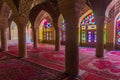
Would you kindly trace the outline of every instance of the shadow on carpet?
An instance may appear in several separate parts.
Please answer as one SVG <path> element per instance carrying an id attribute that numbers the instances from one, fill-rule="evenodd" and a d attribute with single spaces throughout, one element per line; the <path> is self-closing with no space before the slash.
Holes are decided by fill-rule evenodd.
<path id="1" fill-rule="evenodd" d="M 56 76 L 60 75 L 61 73 L 57 71 L 50 69 L 47 68 L 33 63 L 26 61 L 17 59 L 17 58 L 9 56 L 10 55 L 4 55 L 7 57 L 3 57 L 5 58 L 1 60 L 0 58 L 0 80 L 55 80 Z"/>

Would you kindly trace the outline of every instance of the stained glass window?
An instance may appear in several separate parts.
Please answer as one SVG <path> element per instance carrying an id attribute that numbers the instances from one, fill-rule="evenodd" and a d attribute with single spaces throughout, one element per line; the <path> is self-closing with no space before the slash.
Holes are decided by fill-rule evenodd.
<path id="1" fill-rule="evenodd" d="M 117 44 L 120 44 L 120 15 L 117 20 Z"/>
<path id="2" fill-rule="evenodd" d="M 96 42 L 96 30 L 94 33 L 94 42 Z"/>
<path id="3" fill-rule="evenodd" d="M 94 18 L 93 13 L 94 12 L 91 13 L 86 16 L 85 17 L 82 21 L 81 26 L 81 30 L 82 30 L 80 34 L 82 35 L 80 41 L 81 39 L 81 43 L 95 43 L 96 41 L 96 27 Z"/>
<path id="4" fill-rule="evenodd" d="M 48 41 L 52 40 L 52 27 L 49 21 L 45 19 L 44 18 L 43 25 L 43 30 L 44 28 L 43 33 L 43 39 L 46 40 L 50 40 Z"/>
<path id="5" fill-rule="evenodd" d="M 43 23 L 45 28 L 51 28 L 51 25 L 49 21 L 47 20 L 45 20 L 44 23 Z"/>
<path id="6" fill-rule="evenodd" d="M 86 32 L 84 31 L 82 31 L 82 43 L 85 43 L 86 41 Z"/>
<path id="7" fill-rule="evenodd" d="M 93 12 L 91 13 L 84 18 L 81 24 L 82 26 L 87 25 L 94 25 L 95 24 L 94 15 L 93 17 Z"/>
<path id="8" fill-rule="evenodd" d="M 80 27 L 80 36 L 81 34 L 80 39 L 80 43 L 82 44 L 86 44 L 88 47 L 88 45 L 92 45 L 96 43 L 96 37 L 97 39 L 96 32 L 96 24 L 94 16 L 94 14 L 92 11 L 91 13 L 85 16 L 82 21 Z M 106 41 L 106 28 L 105 26 L 104 33 L 104 44 Z M 120 29 L 120 28 L 119 27 L 119 29 Z"/>
<path id="9" fill-rule="evenodd" d="M 66 31 L 65 27 L 66 29 L 65 24 L 65 22 L 64 19 L 60 25 L 60 40 L 63 42 L 65 42 L 65 29 Z"/>

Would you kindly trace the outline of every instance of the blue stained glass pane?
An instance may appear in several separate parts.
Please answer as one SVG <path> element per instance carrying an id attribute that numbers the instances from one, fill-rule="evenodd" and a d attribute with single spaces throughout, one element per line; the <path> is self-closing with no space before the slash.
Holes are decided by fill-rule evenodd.
<path id="1" fill-rule="evenodd" d="M 120 15 L 117 20 L 118 21 L 120 21 Z"/>
<path id="2" fill-rule="evenodd" d="M 91 25 L 95 24 L 93 13 L 89 13 L 91 14 L 87 14 L 89 15 L 85 17 L 82 22 L 81 25 Z"/>
<path id="3" fill-rule="evenodd" d="M 92 26 L 93 29 L 95 26 Z"/>
<path id="4" fill-rule="evenodd" d="M 51 24 L 49 23 L 47 23 L 47 28 L 50 28 L 51 26 Z"/>
<path id="5" fill-rule="evenodd" d="M 120 38 L 118 38 L 118 43 L 120 43 Z"/>
<path id="6" fill-rule="evenodd" d="M 120 27 L 120 23 L 118 23 L 118 27 Z"/>
<path id="7" fill-rule="evenodd" d="M 51 28 L 51 25 L 48 20 L 45 20 L 44 23 L 43 23 L 45 28 Z"/>

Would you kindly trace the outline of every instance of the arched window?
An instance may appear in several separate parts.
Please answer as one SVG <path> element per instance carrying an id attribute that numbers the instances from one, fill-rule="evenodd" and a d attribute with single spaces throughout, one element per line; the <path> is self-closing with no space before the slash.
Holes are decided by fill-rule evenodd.
<path id="1" fill-rule="evenodd" d="M 43 23 L 43 36 L 44 38 L 43 39 L 48 41 L 52 40 L 52 27 L 49 21 L 45 19 Z"/>
<path id="2" fill-rule="evenodd" d="M 63 20 L 60 25 L 60 39 L 63 44 L 65 43 L 65 37 L 66 39 L 65 34 L 65 29 L 66 31 L 65 26 L 65 21 Z"/>
<path id="3" fill-rule="evenodd" d="M 95 46 L 96 40 L 96 23 L 94 17 L 94 13 L 92 12 L 90 13 L 86 16 L 84 17 L 80 25 L 80 42 L 81 46 Z M 106 37 L 105 39 L 106 35 L 106 31 L 104 31 L 104 42 L 106 42 Z"/>
<path id="4" fill-rule="evenodd" d="M 54 42 L 54 27 L 53 27 L 48 19 L 43 19 L 40 24 L 39 29 L 39 33 L 38 31 L 39 35 L 39 42 L 45 43 L 49 43 L 53 44 Z"/>
<path id="5" fill-rule="evenodd" d="M 12 21 L 10 26 L 11 34 L 11 40 L 18 40 L 18 29 L 16 23 L 13 21 Z"/>
<path id="6" fill-rule="evenodd" d="M 120 45 L 120 15 L 117 19 L 117 30 L 116 28 L 117 40 L 116 41 L 118 42 L 116 43 Z"/>
<path id="7" fill-rule="evenodd" d="M 81 44 L 86 44 L 84 45 L 89 44 L 94 44 L 96 41 L 96 27 L 94 18 L 93 13 L 94 12 L 91 13 L 86 16 L 85 17 L 82 21 L 81 25 L 79 26 L 81 26 L 80 29 L 81 30 L 80 33 L 81 34 L 80 41 Z"/>

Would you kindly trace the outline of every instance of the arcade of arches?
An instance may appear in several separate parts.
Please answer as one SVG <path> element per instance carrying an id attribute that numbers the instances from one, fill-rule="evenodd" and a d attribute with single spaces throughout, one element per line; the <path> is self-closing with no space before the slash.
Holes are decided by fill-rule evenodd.
<path id="1" fill-rule="evenodd" d="M 110 80 L 114 79 L 116 80 L 120 79 L 120 64 L 119 60 L 120 54 L 120 1 L 118 0 L 0 0 L 0 40 L 1 44 L 0 53 L 3 54 L 3 59 L 7 54 L 7 57 L 16 56 L 19 60 L 23 59 L 24 60 L 31 61 L 33 64 L 36 63 L 41 66 L 47 67 L 48 69 L 52 69 L 59 73 L 60 72 L 57 76 L 53 73 L 50 73 L 56 76 L 55 77 L 49 76 L 50 80 L 96 80 L 94 79 L 101 80 Z M 39 80 L 49 80 L 47 76 L 46 78 Z M 32 80 L 31 78 L 27 80 Z M 116 58 L 117 55 L 117 60 Z"/>

